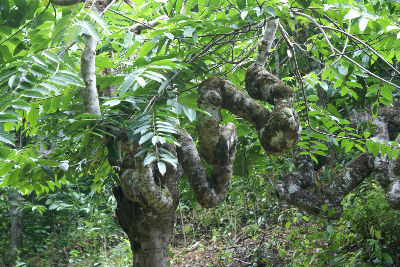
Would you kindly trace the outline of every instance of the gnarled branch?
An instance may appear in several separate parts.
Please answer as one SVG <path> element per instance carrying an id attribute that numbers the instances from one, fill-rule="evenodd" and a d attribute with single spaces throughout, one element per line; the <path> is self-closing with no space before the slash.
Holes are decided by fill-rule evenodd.
<path id="1" fill-rule="evenodd" d="M 228 151 L 224 151 L 228 154 L 223 163 L 214 164 L 211 176 L 208 180 L 207 174 L 193 140 L 191 136 L 185 130 L 180 130 L 178 140 L 181 145 L 177 150 L 178 159 L 185 173 L 188 177 L 194 190 L 196 199 L 203 207 L 212 207 L 222 202 L 226 197 L 230 184 L 230 179 L 232 174 L 233 164 L 235 153 L 235 147 L 237 140 L 236 132 L 234 127 L 231 123 L 224 127 L 228 128 L 225 134 L 216 136 L 221 138 L 219 145 L 225 142 L 225 148 L 231 147 Z M 230 138 L 226 138 L 227 134 L 231 134 Z M 206 162 L 209 158 L 205 158 Z"/>
<path id="2" fill-rule="evenodd" d="M 296 206 L 314 213 L 318 213 L 321 211 L 320 206 L 325 204 L 335 209 L 339 216 L 342 210 L 341 202 L 345 196 L 353 190 L 367 177 L 373 174 L 386 191 L 386 199 L 391 206 L 396 209 L 400 209 L 400 159 L 393 159 L 389 161 L 386 156 L 379 155 L 375 157 L 370 153 L 363 153 L 351 162 L 346 165 L 340 173 L 334 175 L 331 182 L 325 186 L 317 186 L 314 180 L 315 176 L 314 170 L 316 166 L 312 159 L 307 155 L 301 155 L 296 150 L 295 166 L 296 164 L 296 171 L 285 175 L 276 187 L 279 197 Z M 389 136 L 388 126 L 382 115 L 374 119 L 369 114 L 361 113 L 357 113 L 353 118 L 357 124 L 361 121 L 370 121 L 378 127 L 375 137 L 380 140 L 389 141 Z M 396 142 L 400 142 L 400 135 L 396 138 Z"/>

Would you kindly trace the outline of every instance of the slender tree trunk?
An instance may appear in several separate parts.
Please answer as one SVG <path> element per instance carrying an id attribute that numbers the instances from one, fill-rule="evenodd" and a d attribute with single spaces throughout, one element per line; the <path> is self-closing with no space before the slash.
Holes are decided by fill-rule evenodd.
<path id="1" fill-rule="evenodd" d="M 21 204 L 22 200 L 22 195 L 18 192 L 12 189 L 8 193 L 9 205 L 10 229 L 10 252 L 11 258 L 13 263 L 15 263 L 22 248 L 22 243 L 23 239 L 22 232 L 22 213 L 20 209 Z"/>
<path id="2" fill-rule="evenodd" d="M 116 212 L 119 223 L 128 236 L 130 242 L 133 255 L 133 267 L 165 267 L 168 259 L 168 247 L 173 231 L 175 216 L 175 209 L 167 213 L 162 214 L 158 214 L 147 207 L 143 206 L 136 202 L 132 202 L 123 195 L 121 188 L 114 188 L 114 194 L 117 200 L 117 208 Z"/>

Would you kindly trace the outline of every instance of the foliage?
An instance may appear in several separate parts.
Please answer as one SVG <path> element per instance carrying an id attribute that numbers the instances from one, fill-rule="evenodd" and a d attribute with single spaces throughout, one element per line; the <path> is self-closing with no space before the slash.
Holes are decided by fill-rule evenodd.
<path id="1" fill-rule="evenodd" d="M 120 159 L 124 154 L 123 148 L 103 144 L 104 139 L 112 139 L 124 131 L 141 145 L 145 164 L 157 163 L 161 174 L 167 164 L 178 165 L 175 157 L 159 146 L 165 143 L 177 144 L 175 137 L 177 121 L 195 137 L 194 122 L 196 118 L 197 87 L 205 78 L 215 75 L 227 78 L 239 87 L 243 87 L 245 69 L 253 62 L 258 39 L 262 36 L 260 21 L 270 16 L 278 16 L 289 37 L 288 43 L 280 33 L 266 68 L 296 89 L 295 106 L 303 125 L 302 140 L 297 144 L 316 161 L 319 156 L 329 155 L 333 150 L 351 155 L 365 151 L 397 158 L 397 144 L 374 139 L 374 125 L 351 125 L 349 115 L 352 110 L 371 111 L 374 118 L 378 116 L 380 107 L 396 105 L 399 97 L 400 29 L 398 25 L 400 6 L 396 1 L 298 1 L 293 2 L 244 0 L 224 1 L 192 0 L 155 1 L 135 0 L 136 12 L 124 3 L 117 3 L 102 17 L 85 9 L 83 3 L 70 7 L 53 6 L 37 0 L 8 0 L 0 2 L 0 174 L 0 186 L 5 190 L 9 187 L 17 187 L 25 196 L 24 211 L 26 243 L 25 258 L 36 252 L 44 266 L 53 252 L 70 260 L 70 264 L 95 264 L 118 254 L 117 247 L 126 250 L 126 241 L 119 235 L 114 236 L 115 224 L 110 218 L 114 203 L 109 198 L 109 188 L 119 182 L 106 157 Z M 374 182 L 367 181 L 344 201 L 344 217 L 337 222 L 328 217 L 313 218 L 294 209 L 285 209 L 273 196 L 272 186 L 283 173 L 294 171 L 293 161 L 286 157 L 266 156 L 253 128 L 241 119 L 224 111 L 223 123 L 234 122 L 238 130 L 239 142 L 231 191 L 226 203 L 212 210 L 200 211 L 186 180 L 180 180 L 182 223 L 176 227 L 190 239 L 211 233 L 212 239 L 232 240 L 242 225 L 247 236 L 257 238 L 261 231 L 258 226 L 277 219 L 282 224 L 277 233 L 286 234 L 286 238 L 273 240 L 258 246 L 260 251 L 270 250 L 277 253 L 286 262 L 301 266 L 359 264 L 389 264 L 398 252 L 398 213 L 388 208 L 381 187 Z M 92 35 L 98 40 L 96 66 L 102 113 L 101 117 L 83 114 L 79 90 L 83 86 L 79 63 L 83 45 L 82 33 Z M 137 34 L 128 29 L 138 21 L 150 21 L 161 14 L 170 17 L 151 30 L 144 30 Z M 7 229 L 6 202 L 1 202 L 1 229 Z M 97 247 L 111 242 L 120 244 L 110 251 L 105 248 L 102 259 Z M 118 95 L 107 97 L 104 92 L 109 85 L 116 86 Z M 221 252 L 220 259 L 230 263 L 232 254 Z M 4 251 L 8 241 L 2 232 L 0 249 Z M 113 262 L 122 267 L 129 256 Z M 334 167 L 340 170 L 343 162 L 337 162 Z M 101 197 L 93 192 L 106 193 Z M 82 191 L 82 182 L 87 182 Z"/>

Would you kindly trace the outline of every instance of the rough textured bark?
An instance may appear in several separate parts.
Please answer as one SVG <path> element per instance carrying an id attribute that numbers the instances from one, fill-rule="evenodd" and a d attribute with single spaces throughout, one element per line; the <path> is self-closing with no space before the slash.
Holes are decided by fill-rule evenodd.
<path id="1" fill-rule="evenodd" d="M 210 152 L 202 152 L 206 150 L 214 150 L 214 145 L 206 144 L 212 142 L 218 142 L 216 138 L 219 127 L 215 126 L 221 121 L 220 109 L 224 108 L 252 123 L 256 127 L 260 141 L 267 153 L 280 154 L 285 152 L 292 147 L 299 140 L 301 129 L 297 113 L 292 109 L 293 101 L 293 89 L 288 86 L 283 84 L 278 78 L 268 72 L 257 64 L 252 64 L 246 72 L 246 88 L 250 96 L 239 90 L 230 82 L 217 77 L 210 78 L 203 82 L 199 87 L 199 94 L 198 107 L 208 112 L 211 116 L 204 114 L 199 114 L 199 121 L 198 125 L 199 137 L 199 141 L 202 155 L 207 155 L 207 158 L 213 157 L 212 161 L 220 157 L 217 149 L 212 157 Z M 253 98 L 263 100 L 275 105 L 273 112 L 270 115 L 268 110 L 263 106 L 256 102 Z"/>
<path id="2" fill-rule="evenodd" d="M 157 165 L 143 166 L 143 158 L 135 158 L 135 156 L 140 149 L 140 147 L 130 142 L 125 135 L 118 139 L 124 141 L 124 148 L 125 154 L 121 160 L 109 159 L 111 164 L 119 168 L 120 186 L 114 189 L 114 194 L 117 200 L 117 215 L 119 223 L 128 236 L 130 241 L 133 257 L 134 266 L 152 267 L 153 266 L 166 266 L 168 254 L 168 248 L 170 237 L 172 233 L 175 219 L 175 211 L 179 201 L 179 197 L 177 189 L 177 182 L 183 173 L 179 170 L 175 170 L 171 165 L 167 165 L 166 173 L 162 175 L 158 172 Z M 174 153 L 175 147 L 171 145 L 164 145 L 164 148 Z M 117 144 L 112 141 L 112 146 Z"/>
<path id="3" fill-rule="evenodd" d="M 210 78 L 203 82 L 199 87 L 198 107 L 207 113 L 199 113 L 197 127 L 199 138 L 200 154 L 207 163 L 213 166 L 212 175 L 208 179 L 192 138 L 185 132 L 180 130 L 179 142 L 183 145 L 178 150 L 178 158 L 194 189 L 196 197 L 200 204 L 206 207 L 211 207 L 221 202 L 226 196 L 230 183 L 237 139 L 235 127 L 230 123 L 224 126 L 220 124 L 222 120 L 221 109 L 224 108 L 250 122 L 256 127 L 261 144 L 268 153 L 280 154 L 293 147 L 299 138 L 301 132 L 301 128 L 296 112 L 292 109 L 293 101 L 293 89 L 285 85 L 277 78 L 257 64 L 252 64 L 246 74 L 246 87 L 250 95 L 238 89 L 230 82 L 217 77 Z M 271 115 L 268 110 L 250 96 L 256 96 L 260 99 L 268 101 L 276 105 Z"/>
<path id="4" fill-rule="evenodd" d="M 400 209 L 400 156 L 396 159 L 394 159 L 390 160 L 388 170 L 388 185 L 386 188 L 386 198 L 390 205 L 395 209 Z M 396 139 L 396 143 L 400 143 L 400 133 Z"/>
<path id="5" fill-rule="evenodd" d="M 297 113 L 293 110 L 294 92 L 292 88 L 284 84 L 276 77 L 257 64 L 252 64 L 247 70 L 245 79 L 246 83 L 245 87 L 250 96 L 257 99 L 266 101 L 274 105 L 274 109 L 265 125 L 256 127 L 259 134 L 260 141 L 267 153 L 280 154 L 285 152 L 294 146 L 299 139 L 302 129 L 300 125 Z"/>
<path id="6" fill-rule="evenodd" d="M 396 209 L 400 209 L 400 158 L 396 159 L 388 160 L 387 156 L 378 155 L 375 159 L 371 153 L 363 153 L 351 162 L 346 165 L 340 173 L 334 175 L 333 179 L 329 184 L 318 186 L 315 181 L 315 170 L 319 169 L 321 165 L 317 167 L 313 160 L 308 155 L 299 155 L 299 150 L 297 148 L 295 161 L 296 171 L 285 175 L 276 187 L 279 197 L 287 201 L 292 204 L 314 213 L 321 212 L 320 206 L 325 204 L 337 211 L 337 216 L 342 212 L 341 202 L 345 196 L 353 190 L 367 177 L 373 174 L 386 191 L 386 199 L 391 206 Z M 391 134 L 390 128 L 395 129 L 399 126 L 400 120 L 389 115 L 397 114 L 396 108 L 388 109 L 384 108 L 377 118 L 373 119 L 369 113 L 355 113 L 351 114 L 350 119 L 354 125 L 358 125 L 362 122 L 368 121 L 377 126 L 375 134 L 376 139 L 389 142 Z M 400 135 L 396 138 L 396 142 L 400 142 Z"/>
<path id="7" fill-rule="evenodd" d="M 15 262 L 17 259 L 20 252 L 22 248 L 23 237 L 22 232 L 22 213 L 20 208 L 22 200 L 22 195 L 18 192 L 11 189 L 8 194 L 9 206 L 10 228 L 10 253 L 12 261 Z"/>
<path id="8" fill-rule="evenodd" d="M 131 246 L 133 254 L 133 266 L 148 267 L 155 267 L 153 266 L 165 267 L 167 262 L 168 254 L 168 247 L 171 235 L 172 235 L 175 218 L 175 211 L 176 207 L 168 212 L 160 214 L 155 212 L 147 207 L 142 205 L 137 202 L 133 202 L 125 197 L 120 187 L 114 189 L 114 195 L 117 200 L 117 208 L 116 212 L 119 223 L 128 236 Z"/>
<path id="9" fill-rule="evenodd" d="M 233 127 L 225 133 L 231 134 L 230 138 L 225 138 L 227 135 L 218 135 L 217 142 L 212 143 L 217 147 L 225 147 L 219 150 L 222 156 L 222 162 L 216 161 L 212 150 L 207 152 L 212 154 L 210 158 L 204 158 L 207 162 L 213 165 L 212 176 L 208 178 L 206 171 L 203 165 L 195 144 L 191 136 L 183 130 L 180 130 L 178 141 L 182 145 L 177 150 L 178 159 L 185 173 L 188 177 L 194 190 L 196 199 L 203 207 L 212 207 L 220 203 L 225 199 L 229 189 L 232 172 L 235 153 L 235 148 L 237 140 L 236 132 L 232 125 L 227 125 L 226 128 Z"/>

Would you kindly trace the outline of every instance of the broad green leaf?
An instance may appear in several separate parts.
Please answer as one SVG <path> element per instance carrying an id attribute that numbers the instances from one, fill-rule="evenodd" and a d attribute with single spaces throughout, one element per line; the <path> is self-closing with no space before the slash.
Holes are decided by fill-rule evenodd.
<path id="1" fill-rule="evenodd" d="M 372 107 L 372 115 L 374 119 L 377 117 L 379 110 L 379 105 L 378 101 L 375 101 Z"/>
<path id="2" fill-rule="evenodd" d="M 30 104 L 24 100 L 23 99 L 19 99 L 12 102 L 12 107 L 16 109 L 19 109 L 29 111 L 31 108 Z"/>
<path id="3" fill-rule="evenodd" d="M 166 166 L 164 162 L 160 161 L 158 161 L 157 164 L 158 169 L 161 175 L 164 175 L 166 172 Z"/>
<path id="4" fill-rule="evenodd" d="M 359 28 L 362 33 L 366 28 L 368 24 L 369 20 L 366 17 L 362 16 L 359 21 Z"/>
<path id="5" fill-rule="evenodd" d="M 358 10 L 354 8 L 351 8 L 348 13 L 344 16 L 344 19 L 349 20 L 356 18 L 360 16 L 360 14 Z"/>
<path id="6" fill-rule="evenodd" d="M 248 14 L 248 12 L 249 11 L 245 10 L 241 12 L 240 16 L 243 21 L 247 16 Z"/>
<path id="7" fill-rule="evenodd" d="M 167 36 L 167 38 L 171 39 L 169 40 L 174 40 L 174 35 L 170 33 L 167 32 L 163 34 L 166 36 Z"/>
<path id="8" fill-rule="evenodd" d="M 145 166 L 149 165 L 158 159 L 151 153 L 148 153 L 145 158 L 143 163 Z"/>
<path id="9" fill-rule="evenodd" d="M 142 136 L 141 137 L 139 141 L 139 145 L 141 145 L 154 136 L 154 133 L 152 132 L 150 132 Z"/>
<path id="10" fill-rule="evenodd" d="M 307 97 L 307 101 L 311 101 L 314 102 L 318 100 L 319 99 L 318 96 L 314 95 L 310 95 L 308 96 Z"/>
<path id="11" fill-rule="evenodd" d="M 122 102 L 118 99 L 111 99 L 113 100 L 109 100 L 103 103 L 103 105 L 113 107 L 111 106 L 115 106 L 121 103 Z"/>
<path id="12" fill-rule="evenodd" d="M 100 41 L 101 38 L 100 35 L 95 26 L 91 21 L 81 21 L 80 24 L 82 27 L 84 34 L 91 36 L 98 41 Z"/>

